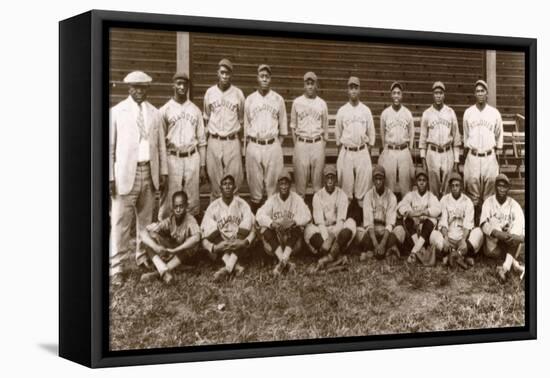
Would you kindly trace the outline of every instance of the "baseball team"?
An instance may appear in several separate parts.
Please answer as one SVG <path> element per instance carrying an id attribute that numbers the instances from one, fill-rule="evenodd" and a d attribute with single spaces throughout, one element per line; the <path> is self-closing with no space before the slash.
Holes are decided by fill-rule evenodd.
<path id="1" fill-rule="evenodd" d="M 415 135 L 413 115 L 402 103 L 404 87 L 399 81 L 390 85 L 392 104 L 380 114 L 380 136 L 383 147 L 376 166 L 371 163 L 371 150 L 375 143 L 375 126 L 371 109 L 360 100 L 360 79 L 352 76 L 347 83 L 349 101 L 336 113 L 335 134 L 338 153 L 336 166 L 325 164 L 325 147 L 330 134 L 327 103 L 317 95 L 318 79 L 314 72 L 304 74 L 304 93 L 293 101 L 288 125 L 284 98 L 271 89 L 271 67 L 262 63 L 257 70 L 258 89 L 247 97 L 231 82 L 233 63 L 223 58 L 218 65 L 218 82 L 205 92 L 202 112 L 188 97 L 190 82 L 189 74 L 177 72 L 173 77 L 173 97 L 158 110 L 147 101 L 147 92 L 152 81 L 150 76 L 140 71 L 131 72 L 123 79 L 129 88 L 129 96 L 110 109 L 109 140 L 109 177 L 112 202 L 110 275 L 112 285 L 122 285 L 131 255 L 143 272 L 141 280 L 160 279 L 168 284 L 174 280 L 173 270 L 198 253 L 204 252 L 221 266 L 214 274 L 215 281 L 243 274 L 242 256 L 257 245 L 276 261 L 272 272 L 276 277 L 294 269 L 293 253 L 303 246 L 318 258 L 307 271 L 311 273 L 339 270 L 346 264 L 352 244 L 361 251 L 360 261 L 371 258 L 386 259 L 392 264 L 404 257 L 408 263 L 432 266 L 438 262 L 467 269 L 474 265 L 475 256 L 481 253 L 494 259 L 497 277 L 503 282 L 514 271 L 522 278 L 526 269 L 520 262 L 524 246 L 525 222 L 522 207 L 508 195 L 511 180 L 499 171 L 498 157 L 503 147 L 503 125 L 499 111 L 487 103 L 488 85 L 481 79 L 474 84 L 476 101 L 463 115 L 463 139 L 454 110 L 444 103 L 446 87 L 440 80 L 433 84 L 433 105 L 424 111 L 421 119 L 419 145 L 422 167 L 415 169 L 411 153 Z M 282 144 L 290 129 L 293 141 L 293 176 L 284 168 Z M 208 180 L 211 184 L 210 203 L 203 215 L 200 208 L 199 186 Z M 246 173 L 250 196 L 249 203 L 237 195 Z M 352 201 L 362 210 L 362 225 L 348 213 Z M 461 146 L 465 152 L 464 177 L 457 171 Z M 160 192 L 160 207 L 157 221 L 152 220 L 156 192 Z M 309 182 L 313 188 L 311 211 L 304 199 Z M 137 245 L 131 246 L 134 225 Z"/>

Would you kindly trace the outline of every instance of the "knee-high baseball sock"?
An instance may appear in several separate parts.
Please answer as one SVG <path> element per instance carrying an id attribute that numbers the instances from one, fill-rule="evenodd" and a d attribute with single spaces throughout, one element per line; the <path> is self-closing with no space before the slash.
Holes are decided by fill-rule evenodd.
<path id="1" fill-rule="evenodd" d="M 158 272 L 161 276 L 167 271 L 168 271 L 168 267 L 167 266 L 158 255 L 156 255 L 152 257 L 152 261 Z"/>
<path id="2" fill-rule="evenodd" d="M 179 266 L 182 263 L 180 259 L 176 256 L 175 256 L 167 262 L 166 265 L 169 270 L 172 270 Z"/>
<path id="3" fill-rule="evenodd" d="M 232 272 L 236 263 L 238 258 L 237 257 L 234 253 L 225 253 L 222 257 L 223 262 L 224 260 L 226 270 L 230 273 Z"/>
<path id="4" fill-rule="evenodd" d="M 292 252 L 292 248 L 290 246 L 286 246 L 283 252 L 282 257 L 285 261 L 288 261 Z"/>
<path id="5" fill-rule="evenodd" d="M 278 246 L 275 250 L 274 252 L 276 256 L 279 261 L 282 261 L 284 257 L 282 247 L 280 246 Z"/>
<path id="6" fill-rule="evenodd" d="M 411 253 L 417 253 L 424 245 L 425 241 L 423 237 L 419 236 L 418 236 L 411 251 Z M 415 236 L 417 235 L 413 235 L 413 241 Z"/>
<path id="7" fill-rule="evenodd" d="M 507 253 L 505 259 L 505 260 L 502 266 L 505 272 L 506 272 L 510 271 L 512 264 L 515 259 L 513 258 L 511 254 Z"/>

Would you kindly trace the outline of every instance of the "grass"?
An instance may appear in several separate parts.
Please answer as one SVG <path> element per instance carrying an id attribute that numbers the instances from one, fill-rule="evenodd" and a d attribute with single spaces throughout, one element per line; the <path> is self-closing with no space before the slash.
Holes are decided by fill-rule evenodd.
<path id="1" fill-rule="evenodd" d="M 168 286 L 159 281 L 139 283 L 140 272 L 135 270 L 130 272 L 124 285 L 111 291 L 111 350 L 120 350 L 214 344 L 219 344 L 420 332 L 520 326 L 524 325 L 525 303 L 524 284 L 514 275 L 504 284 L 500 284 L 494 274 L 494 262 L 481 260 L 469 271 L 439 265 L 431 269 L 408 264 L 403 260 L 393 267 L 382 261 L 370 260 L 361 263 L 356 253 L 352 254 L 347 270 L 328 274 L 309 275 L 306 271 L 315 259 L 303 253 L 296 256 L 296 274 L 289 274 L 276 278 L 270 275 L 274 262 L 263 257 L 263 253 L 257 250 L 254 257 L 242 260 L 246 270 L 243 276 L 219 283 L 212 282 L 213 273 L 220 267 L 202 256 L 176 274 L 176 283 Z"/>

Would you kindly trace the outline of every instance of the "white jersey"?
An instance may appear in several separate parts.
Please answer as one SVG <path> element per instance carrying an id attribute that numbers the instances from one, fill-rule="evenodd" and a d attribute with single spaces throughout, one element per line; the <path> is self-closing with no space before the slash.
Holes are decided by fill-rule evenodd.
<path id="1" fill-rule="evenodd" d="M 408 192 L 399 204 L 397 210 L 400 215 L 404 216 L 407 212 L 423 210 L 427 210 L 429 215 L 421 216 L 420 219 L 430 219 L 434 224 L 437 224 L 437 219 L 441 213 L 441 206 L 439 201 L 435 195 L 430 191 L 428 190 L 421 196 L 417 189 L 411 192 Z"/>
<path id="2" fill-rule="evenodd" d="M 512 198 L 508 196 L 505 202 L 501 204 L 496 200 L 496 195 L 492 195 L 485 200 L 482 207 L 482 211 L 480 219 L 480 224 L 484 233 L 489 237 L 494 229 L 495 230 L 511 233 L 517 235 L 524 236 L 525 232 L 525 223 L 523 211 L 520 205 Z"/>
<path id="3" fill-rule="evenodd" d="M 291 191 L 288 198 L 284 201 L 283 201 L 278 193 L 273 194 L 257 212 L 256 218 L 258 224 L 262 227 L 269 227 L 274 220 L 282 219 L 293 220 L 299 226 L 305 226 L 311 219 L 311 213 L 304 201 L 297 193 Z"/>
<path id="4" fill-rule="evenodd" d="M 473 203 L 469 197 L 462 193 L 458 199 L 455 199 L 450 192 L 441 198 L 441 217 L 439 221 L 439 229 L 445 228 L 447 229 L 449 238 L 453 240 L 462 240 L 465 230 L 471 231 L 474 227 L 474 207 Z"/>
<path id="5" fill-rule="evenodd" d="M 470 106 L 465 112 L 463 118 L 464 147 L 482 152 L 486 152 L 494 148 L 503 149 L 503 125 L 500 112 L 495 108 L 486 103 L 484 110 L 479 110 L 476 105 Z"/>
<path id="6" fill-rule="evenodd" d="M 396 222 L 397 199 L 394 193 L 390 189 L 386 187 L 382 195 L 379 195 L 375 188 L 373 186 L 366 194 L 363 200 L 363 221 L 365 229 L 367 230 L 371 228 L 376 224 L 385 226 L 386 229 L 391 232 Z"/>
<path id="7" fill-rule="evenodd" d="M 170 99 L 160 110 L 163 119 L 166 142 L 166 146 L 168 150 L 176 150 L 184 152 L 189 151 L 197 146 L 201 147 L 206 145 L 206 140 L 204 124 L 202 113 L 198 107 L 189 100 L 185 101 L 182 105 L 173 99 Z"/>
<path id="8" fill-rule="evenodd" d="M 330 226 L 340 222 L 345 222 L 347 216 L 348 202 L 347 196 L 340 187 L 335 187 L 334 193 L 329 194 L 324 187 L 315 193 L 313 199 L 313 220 L 316 225 L 321 225 Z"/>
<path id="9" fill-rule="evenodd" d="M 401 105 L 400 109 L 396 112 L 392 106 L 390 106 L 384 109 L 380 117 L 380 126 L 381 138 L 385 146 L 389 144 L 392 145 L 400 145 L 405 143 L 410 144 L 414 139 L 414 122 L 412 114 L 405 106 Z"/>
<path id="10" fill-rule="evenodd" d="M 355 106 L 348 102 L 339 109 L 336 116 L 336 123 L 335 127 L 336 141 L 337 146 L 342 144 L 348 147 L 359 147 L 365 144 L 368 144 L 373 147 L 375 143 L 375 128 L 372 114 L 369 108 L 361 102 Z"/>
<path id="11" fill-rule="evenodd" d="M 213 201 L 208 207 L 204 215 L 201 225 L 202 235 L 207 237 L 217 229 L 220 233 L 225 240 L 231 240 L 237 238 L 237 232 L 241 229 L 251 230 L 254 222 L 254 216 L 247 202 L 235 195 L 232 201 L 228 206 L 221 197 Z"/>
<path id="12" fill-rule="evenodd" d="M 426 109 L 423 113 L 421 120 L 419 142 L 419 146 L 421 157 L 425 157 L 426 153 L 427 145 L 430 144 L 441 147 L 451 146 L 454 147 L 454 158 L 455 162 L 459 162 L 459 148 L 462 142 L 460 133 L 458 127 L 458 123 L 456 115 L 453 109 L 445 105 L 438 111 L 433 105 Z"/>
<path id="13" fill-rule="evenodd" d="M 258 90 L 247 97 L 245 103 L 244 125 L 245 135 L 260 139 L 269 139 L 278 137 L 279 135 L 283 136 L 288 135 L 287 120 L 287 114 L 284 99 L 279 94 L 271 89 L 264 97 Z"/>
<path id="14" fill-rule="evenodd" d="M 294 100 L 292 105 L 290 127 L 295 130 L 296 135 L 306 138 L 315 138 L 324 134 L 328 126 L 328 108 L 326 102 L 318 96 L 312 99 L 308 98 L 304 95 L 302 95 Z"/>
<path id="15" fill-rule="evenodd" d="M 207 90 L 204 97 L 204 118 L 208 123 L 207 128 L 209 133 L 225 137 L 237 133 L 240 129 L 243 119 L 245 98 L 243 92 L 238 88 L 232 85 L 227 90 L 223 91 L 216 84 Z"/>

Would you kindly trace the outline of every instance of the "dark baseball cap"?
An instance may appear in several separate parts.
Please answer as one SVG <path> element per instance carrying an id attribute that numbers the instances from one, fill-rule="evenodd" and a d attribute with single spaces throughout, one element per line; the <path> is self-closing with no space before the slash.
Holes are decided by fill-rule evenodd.
<path id="1" fill-rule="evenodd" d="M 375 165 L 373 169 L 373 173 L 372 174 L 373 178 L 377 176 L 380 176 L 385 177 L 385 170 L 383 166 L 379 165 Z"/>
<path id="2" fill-rule="evenodd" d="M 452 172 L 449 176 L 448 180 L 449 184 L 453 181 L 457 180 L 461 182 L 463 181 L 462 178 L 462 176 L 457 172 Z"/>
<path id="3" fill-rule="evenodd" d="M 510 185 L 510 181 L 508 177 L 504 174 L 502 173 L 498 175 L 497 176 L 495 179 L 495 183 L 498 183 L 500 181 L 506 182 L 509 186 Z"/>
<path id="4" fill-rule="evenodd" d="M 390 91 L 394 91 L 392 90 L 396 87 L 398 87 L 402 90 L 403 90 L 403 86 L 401 82 L 397 81 L 396 81 L 392 83 L 390 87 Z"/>
<path id="5" fill-rule="evenodd" d="M 331 165 L 326 165 L 324 168 L 323 175 L 326 176 L 331 174 L 335 176 L 337 175 L 337 171 L 335 166 Z"/>
<path id="6" fill-rule="evenodd" d="M 290 182 L 292 181 L 290 173 L 285 169 L 283 169 L 283 171 L 279 174 L 278 179 L 278 181 L 280 181 L 284 179 L 286 179 Z"/>
<path id="7" fill-rule="evenodd" d="M 233 71 L 233 65 L 231 61 L 228 59 L 224 58 L 220 60 L 218 64 L 219 67 L 223 66 L 227 68 L 231 71 Z"/>
<path id="8" fill-rule="evenodd" d="M 312 80 L 316 82 L 317 81 L 317 77 L 315 73 L 310 71 L 311 72 L 307 72 L 304 76 L 304 82 L 308 80 Z"/>
<path id="9" fill-rule="evenodd" d="M 428 179 L 429 177 L 427 171 L 423 168 L 417 168 L 415 174 L 415 178 L 417 178 L 422 175 L 426 177 Z"/>
<path id="10" fill-rule="evenodd" d="M 220 181 L 220 185 L 225 179 L 230 178 L 232 181 L 234 185 L 235 183 L 235 179 L 233 175 L 231 174 L 227 174 L 223 176 Z"/>
<path id="11" fill-rule="evenodd" d="M 181 80 L 185 80 L 189 81 L 189 77 L 187 73 L 186 72 L 182 72 L 178 71 L 173 76 L 173 81 L 175 81 L 179 79 Z"/>

